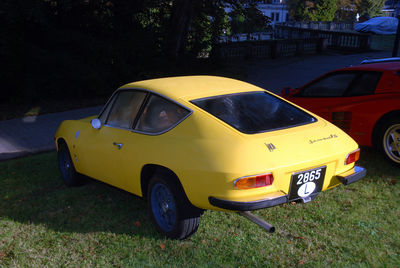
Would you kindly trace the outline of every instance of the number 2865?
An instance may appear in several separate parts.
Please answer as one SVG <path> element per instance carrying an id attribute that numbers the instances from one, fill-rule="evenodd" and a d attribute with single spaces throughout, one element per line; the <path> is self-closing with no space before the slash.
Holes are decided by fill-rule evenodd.
<path id="1" fill-rule="evenodd" d="M 309 172 L 299 174 L 298 177 L 297 185 L 300 185 L 304 183 L 310 182 L 316 180 L 318 180 L 321 176 L 321 169 L 317 169 Z"/>

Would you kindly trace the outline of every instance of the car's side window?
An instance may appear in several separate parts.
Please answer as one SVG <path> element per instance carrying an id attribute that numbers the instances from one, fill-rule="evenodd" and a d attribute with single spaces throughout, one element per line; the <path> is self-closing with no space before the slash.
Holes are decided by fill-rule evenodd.
<path id="1" fill-rule="evenodd" d="M 104 109 L 99 117 L 100 120 L 103 126 L 105 124 L 107 117 L 116 98 L 116 96 L 119 94 L 115 94 L 115 96 L 114 94 L 111 100 L 110 98 L 110 100 L 107 104 L 107 105 Z"/>
<path id="2" fill-rule="evenodd" d="M 110 126 L 122 128 L 131 128 L 133 124 L 147 93 L 140 91 L 120 91 L 113 104 L 110 112 L 105 124 Z"/>
<path id="3" fill-rule="evenodd" d="M 152 94 L 149 99 L 145 108 L 144 109 L 142 114 L 138 121 L 135 129 L 142 132 L 153 133 L 159 133 L 167 130 L 171 128 L 181 121 L 185 117 L 190 113 L 189 111 L 180 106 L 173 102 L 159 96 Z"/>
<path id="4" fill-rule="evenodd" d="M 301 91 L 299 92 L 298 96 L 307 97 L 339 97 L 343 96 L 350 85 L 355 78 L 359 74 L 355 73 L 334 73 L 336 74 L 331 74 L 307 86 Z"/>
<path id="5" fill-rule="evenodd" d="M 374 93 L 377 85 L 379 81 L 382 74 L 381 72 L 364 72 L 359 74 L 359 76 L 349 88 L 345 94 L 345 96 L 354 96 L 369 95 Z"/>

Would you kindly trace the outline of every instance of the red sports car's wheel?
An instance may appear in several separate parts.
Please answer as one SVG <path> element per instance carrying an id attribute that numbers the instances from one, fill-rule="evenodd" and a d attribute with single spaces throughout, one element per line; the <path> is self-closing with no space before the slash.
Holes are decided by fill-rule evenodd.
<path id="1" fill-rule="evenodd" d="M 384 125 L 383 125 L 381 129 L 381 133 L 380 137 L 382 148 L 387 158 L 388 158 L 395 163 L 400 165 L 400 120 L 396 118 L 392 118 L 392 119 L 386 121 Z"/>

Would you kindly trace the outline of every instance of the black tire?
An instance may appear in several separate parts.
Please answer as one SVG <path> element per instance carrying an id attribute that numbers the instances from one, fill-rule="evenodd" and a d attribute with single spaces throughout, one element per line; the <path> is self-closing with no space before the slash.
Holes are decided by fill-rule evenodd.
<path id="1" fill-rule="evenodd" d="M 379 150 L 383 152 L 387 159 L 388 159 L 397 165 L 400 165 L 400 118 L 391 117 L 385 120 L 381 125 L 378 132 L 376 144 Z"/>
<path id="2" fill-rule="evenodd" d="M 62 181 L 63 179 L 64 184 L 70 187 L 83 185 L 84 181 L 83 176 L 80 175 L 75 169 L 74 164 L 71 158 L 70 153 L 70 152 L 66 143 L 61 141 L 58 147 L 58 165 L 61 175 Z"/>
<path id="3" fill-rule="evenodd" d="M 156 174 L 150 179 L 147 196 L 148 208 L 150 216 L 158 231 L 167 237 L 174 239 L 184 239 L 189 237 L 197 231 L 200 220 L 201 210 L 193 206 L 188 200 L 181 185 L 168 175 Z"/>

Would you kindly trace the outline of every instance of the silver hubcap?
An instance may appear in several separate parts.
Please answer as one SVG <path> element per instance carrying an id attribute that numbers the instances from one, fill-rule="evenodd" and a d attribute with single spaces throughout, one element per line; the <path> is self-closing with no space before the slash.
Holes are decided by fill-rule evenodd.
<path id="1" fill-rule="evenodd" d="M 384 135 L 383 140 L 384 149 L 389 158 L 398 163 L 400 163 L 400 124 L 394 124 L 387 129 Z"/>
<path id="2" fill-rule="evenodd" d="M 161 207 L 163 212 L 166 213 L 168 211 L 169 207 L 167 203 L 165 202 L 164 202 Z"/>

